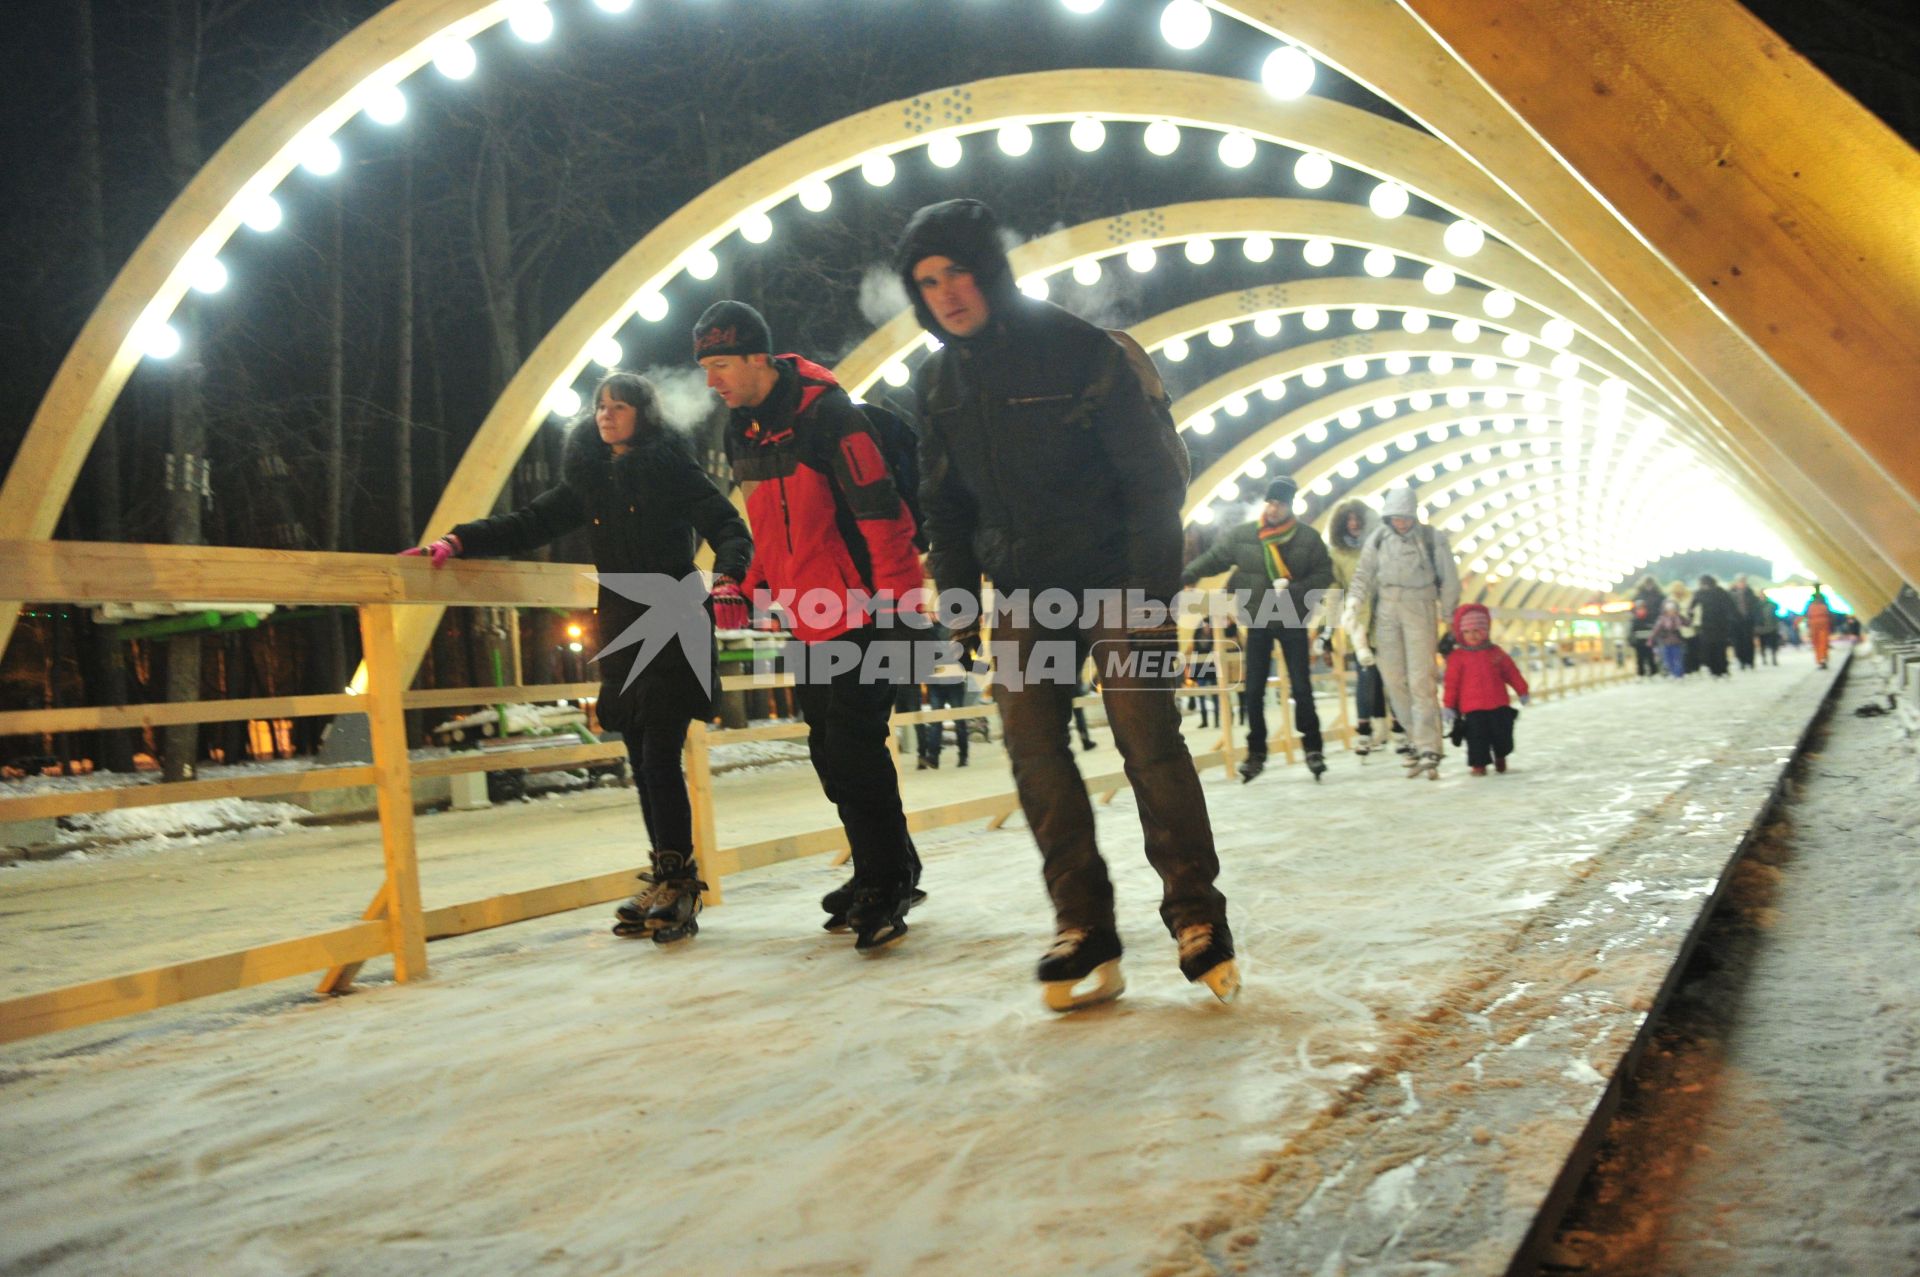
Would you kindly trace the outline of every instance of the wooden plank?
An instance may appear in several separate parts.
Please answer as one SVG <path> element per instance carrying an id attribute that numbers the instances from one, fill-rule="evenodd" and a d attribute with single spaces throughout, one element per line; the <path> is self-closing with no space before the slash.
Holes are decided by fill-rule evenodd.
<path id="1" fill-rule="evenodd" d="M 360 610 L 364 660 L 368 669 L 367 708 L 374 760 L 375 784 L 386 873 L 386 920 L 397 980 L 403 983 L 427 976 L 421 897 L 415 842 L 412 784 L 402 694 L 404 689 L 395 642 L 395 608 L 389 604 L 365 604 Z"/>
<path id="2" fill-rule="evenodd" d="M 627 756 L 624 744 L 618 740 L 593 744 L 526 748 L 464 751 L 443 757 L 417 760 L 411 764 L 412 773 L 419 777 L 448 776 L 490 771 L 550 767 L 562 767 L 621 759 Z"/>
<path id="3" fill-rule="evenodd" d="M 804 722 L 770 724 L 757 727 L 730 729 L 717 729 L 710 732 L 709 745 L 717 745 L 756 741 L 804 739 L 810 731 Z"/>
<path id="4" fill-rule="evenodd" d="M 118 786 L 101 789 L 53 792 L 29 797 L 0 799 L 0 822 L 226 798 L 253 798 L 279 796 L 374 784 L 375 774 L 372 766 L 358 765 L 268 773 L 263 775 L 147 785 Z"/>
<path id="5" fill-rule="evenodd" d="M 360 960 L 329 967 L 316 988 L 316 993 L 325 996 L 344 994 L 349 990 L 363 964 Z M 361 917 L 365 921 L 384 920 L 387 907 L 387 888 L 384 880 Z"/>
<path id="6" fill-rule="evenodd" d="M 468 902 L 425 910 L 423 918 L 427 940 L 440 940 L 572 910 L 621 900 L 634 893 L 636 876 L 644 866 L 637 865 L 630 868 Z"/>
<path id="7" fill-rule="evenodd" d="M 359 697 L 347 694 L 331 694 L 113 706 L 74 707 L 0 712 L 0 736 L 103 730 L 134 729 L 190 723 L 208 723 L 334 715 L 365 712 Z"/>
<path id="8" fill-rule="evenodd" d="M 363 922 L 343 928 L 262 946 L 121 975 L 0 1002 L 0 1044 L 286 978 L 335 965 L 366 960 L 388 951 L 388 929 L 382 922 Z"/>
<path id="9" fill-rule="evenodd" d="M 703 903 L 711 905 L 723 904 L 723 893 L 716 859 L 717 837 L 714 815 L 714 799 L 708 745 L 709 725 L 696 720 L 689 725 L 685 748 L 686 778 L 692 815 L 693 854 L 701 871 L 700 878 L 708 884 L 703 894 Z"/>
<path id="10" fill-rule="evenodd" d="M 408 709 L 482 707 L 505 703 L 518 704 L 522 703 L 597 698 L 601 685 L 595 681 L 524 686 L 429 689 L 408 690 L 403 697 L 403 704 Z"/>
<path id="11" fill-rule="evenodd" d="M 436 605 L 593 607 L 598 588 L 586 565 L 465 560 L 436 570 L 424 558 L 217 547 L 51 541 L 0 541 L 0 597 L 80 603 L 190 601 L 354 606 L 364 601 Z"/>

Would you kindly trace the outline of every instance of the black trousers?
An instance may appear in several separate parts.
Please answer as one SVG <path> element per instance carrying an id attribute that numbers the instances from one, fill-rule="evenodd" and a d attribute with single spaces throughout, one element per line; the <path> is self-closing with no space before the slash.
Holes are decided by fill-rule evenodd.
<path id="1" fill-rule="evenodd" d="M 1728 657 L 1729 637 L 1723 633 L 1710 634 L 1703 633 L 1696 635 L 1695 641 L 1698 647 L 1700 665 L 1708 670 L 1713 677 L 1723 676 L 1728 673 Z"/>
<path id="2" fill-rule="evenodd" d="M 1514 725 L 1518 712 L 1509 706 L 1502 708 L 1470 712 L 1462 715 L 1469 766 L 1484 767 L 1510 754 L 1514 748 Z"/>
<path id="3" fill-rule="evenodd" d="M 1755 663 L 1755 637 L 1750 626 L 1743 625 L 1738 627 L 1732 637 L 1732 643 L 1735 657 L 1742 669 L 1752 669 Z"/>
<path id="4" fill-rule="evenodd" d="M 674 714 L 652 716 L 653 721 L 637 723 L 624 737 L 651 849 L 691 852 L 693 845 L 691 807 L 682 768 L 683 749 L 692 718 Z"/>
<path id="5" fill-rule="evenodd" d="M 1635 653 L 1637 676 L 1656 676 L 1659 672 L 1659 662 L 1653 651 L 1649 639 L 1632 639 L 1631 644 Z"/>
<path id="6" fill-rule="evenodd" d="M 873 666 L 864 659 L 823 679 L 817 659 L 825 644 L 809 644 L 806 669 L 794 689 L 808 729 L 809 757 L 826 797 L 834 804 L 848 836 L 855 876 L 876 885 L 906 886 L 917 877 L 916 859 L 907 831 L 897 775 L 889 752 L 890 717 L 898 686 L 894 680 L 869 678 Z M 907 647 L 906 638 L 878 639 L 870 626 L 827 642 L 844 645 L 864 658 L 881 642 Z M 911 668 L 903 659 L 895 669 Z"/>
<path id="7" fill-rule="evenodd" d="M 1248 754 L 1263 759 L 1269 750 L 1265 716 L 1266 686 L 1272 667 L 1272 646 L 1279 645 L 1293 695 L 1296 727 L 1306 752 L 1320 752 L 1323 747 L 1321 728 L 1312 693 L 1309 634 L 1304 628 L 1282 624 L 1249 630 L 1245 667 L 1245 703 L 1247 719 Z"/>
<path id="8" fill-rule="evenodd" d="M 961 762 L 965 763 L 969 756 L 969 731 L 972 720 L 958 719 L 950 723 L 936 722 L 922 726 L 921 752 L 937 762 L 941 754 L 946 730 L 950 726 L 954 731 L 957 753 Z M 929 683 L 927 689 L 930 707 L 936 709 L 960 707 L 964 702 L 966 684 L 962 681 Z"/>
<path id="9" fill-rule="evenodd" d="M 1137 803 L 1147 858 L 1163 881 L 1161 916 L 1171 934 L 1190 924 L 1225 921 L 1225 898 L 1214 885 L 1219 867 L 1202 787 L 1182 733 L 1173 694 L 1180 653 L 1168 642 L 1166 654 L 1127 663 L 1133 646 L 1123 629 L 1103 626 L 1051 630 L 1031 624 L 997 628 L 992 645 L 1004 739 L 1022 807 L 1042 855 L 1044 876 L 1060 928 L 1111 928 L 1114 924 L 1113 891 L 1105 863 L 1097 850 L 1093 809 L 1071 747 L 1069 729 L 1078 673 L 1090 651 L 1100 666 L 1100 689 L 1110 728 Z M 1030 677 L 1043 663 L 1056 677 Z"/>

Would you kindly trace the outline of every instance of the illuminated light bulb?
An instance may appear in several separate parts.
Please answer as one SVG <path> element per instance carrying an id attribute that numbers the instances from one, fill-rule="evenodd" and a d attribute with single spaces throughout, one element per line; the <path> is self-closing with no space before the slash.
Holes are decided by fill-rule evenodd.
<path id="1" fill-rule="evenodd" d="M 1359 465 L 1351 459 L 1340 464 L 1336 469 L 1336 473 L 1342 478 L 1349 480 L 1357 478 L 1359 471 Z"/>
<path id="2" fill-rule="evenodd" d="M 1002 126 L 997 133 L 997 143 L 1001 151 L 1011 157 L 1022 157 L 1030 151 L 1033 141 L 1033 134 L 1030 127 L 1021 123 L 1012 123 Z"/>
<path id="3" fill-rule="evenodd" d="M 1317 389 L 1322 387 L 1326 384 L 1327 374 L 1324 368 L 1316 365 L 1308 368 L 1301 372 L 1300 377 L 1302 384 L 1310 388 Z"/>
<path id="4" fill-rule="evenodd" d="M 1368 197 L 1369 207 L 1376 216 L 1387 220 L 1396 219 L 1405 213 L 1410 205 L 1410 197 L 1406 188 L 1395 182 L 1383 181 L 1373 188 Z"/>
<path id="5" fill-rule="evenodd" d="M 405 118 L 409 106 L 404 93 L 395 85 L 386 85 L 370 93 L 365 108 L 366 115 L 377 123 L 388 126 L 396 125 Z"/>
<path id="6" fill-rule="evenodd" d="M 1607 377 L 1599 387 L 1599 396 L 1603 402 L 1613 402 L 1625 400 L 1629 392 L 1629 386 L 1624 380 L 1613 377 Z"/>
<path id="7" fill-rule="evenodd" d="M 1408 435 L 1398 438 L 1395 442 L 1395 448 L 1404 453 L 1410 453 L 1418 448 L 1419 440 L 1417 435 Z"/>
<path id="8" fill-rule="evenodd" d="M 1080 151 L 1089 153 L 1099 150 L 1106 138 L 1106 129 L 1104 123 L 1097 118 L 1087 117 L 1075 121 L 1070 128 L 1069 137 L 1071 144 Z"/>
<path id="9" fill-rule="evenodd" d="M 1192 419 L 1190 423 L 1190 429 L 1195 433 L 1202 436 L 1210 435 L 1217 425 L 1211 413 L 1201 413 Z"/>
<path id="10" fill-rule="evenodd" d="M 1530 365 L 1524 365 L 1517 369 L 1515 375 L 1516 380 L 1522 387 L 1534 387 L 1539 385 L 1541 381 L 1541 373 L 1539 369 Z"/>
<path id="11" fill-rule="evenodd" d="M 1168 340 L 1162 347 L 1162 351 L 1171 362 L 1183 362 L 1188 356 L 1191 350 L 1188 343 L 1184 338 L 1176 337 Z"/>
<path id="12" fill-rule="evenodd" d="M 1411 370 L 1412 364 L 1410 356 L 1403 352 L 1397 352 L 1387 357 L 1385 364 L 1386 371 L 1391 375 L 1399 376 L 1408 374 Z"/>
<path id="13" fill-rule="evenodd" d="M 1246 132 L 1232 130 L 1223 136 L 1218 146 L 1218 156 L 1222 164 L 1233 169 L 1245 168 L 1253 162 L 1257 153 L 1256 141 Z"/>
<path id="14" fill-rule="evenodd" d="M 1427 428 L 1426 435 L 1429 441 L 1436 443 L 1444 443 L 1448 437 L 1448 427 L 1442 423 Z M 1431 474 L 1427 474 L 1422 481 L 1432 478 Z"/>
<path id="15" fill-rule="evenodd" d="M 1437 295 L 1445 295 L 1455 287 L 1457 277 L 1451 268 L 1443 265 L 1436 265 L 1429 268 L 1423 275 L 1423 285 L 1428 292 Z"/>
<path id="16" fill-rule="evenodd" d="M 1281 315 L 1276 312 L 1264 312 L 1254 318 L 1253 324 L 1256 334 L 1264 338 L 1272 338 L 1277 336 L 1282 332 L 1283 323 Z"/>
<path id="17" fill-rule="evenodd" d="M 606 12 L 614 14 L 623 13 L 629 10 L 632 6 L 633 0 L 593 0 L 597 7 Z"/>
<path id="18" fill-rule="evenodd" d="M 242 222 L 254 231 L 263 233 L 272 231 L 282 223 L 283 215 L 280 205 L 272 195 L 266 194 L 258 197 L 250 203 L 242 214 Z"/>
<path id="19" fill-rule="evenodd" d="M 1178 149 L 1181 139 L 1181 132 L 1178 126 L 1167 120 L 1156 120 L 1148 125 L 1143 136 L 1144 145 L 1149 152 L 1157 156 L 1169 156 Z"/>
<path id="20" fill-rule="evenodd" d="M 1244 467 L 1243 473 L 1246 477 L 1257 480 L 1266 476 L 1268 472 L 1266 464 L 1260 458 L 1255 458 Z"/>
<path id="21" fill-rule="evenodd" d="M 1205 525 L 1215 522 L 1215 512 L 1209 507 L 1202 507 L 1194 512 L 1193 518 L 1194 522 Z"/>
<path id="22" fill-rule="evenodd" d="M 1544 344 L 1556 350 L 1563 350 L 1572 343 L 1576 335 L 1576 330 L 1570 322 L 1560 317 L 1553 317 L 1542 326 L 1541 339 Z"/>
<path id="23" fill-rule="evenodd" d="M 1303 312 L 1302 323 L 1311 331 L 1324 331 L 1330 324 L 1330 314 L 1326 308 L 1317 306 L 1309 308 Z"/>
<path id="24" fill-rule="evenodd" d="M 1361 357 L 1350 357 L 1343 362 L 1342 369 L 1347 378 L 1351 380 L 1358 380 L 1366 376 L 1368 369 L 1368 363 L 1366 359 Z"/>
<path id="25" fill-rule="evenodd" d="M 1235 395 L 1229 397 L 1224 404 L 1225 409 L 1229 415 L 1236 417 L 1246 416 L 1250 406 L 1248 401 L 1243 395 Z"/>
<path id="26" fill-rule="evenodd" d="M 1291 439 L 1280 442 L 1273 450 L 1277 459 L 1284 460 L 1292 459 L 1297 455 L 1298 447 Z"/>
<path id="27" fill-rule="evenodd" d="M 224 289 L 229 281 L 228 269 L 218 257 L 208 256 L 197 263 L 190 271 L 190 285 L 195 291 L 209 295 L 217 293 Z"/>
<path id="28" fill-rule="evenodd" d="M 1126 255 L 1126 264 L 1137 273 L 1145 273 L 1153 270 L 1157 262 L 1157 252 L 1151 245 L 1135 245 L 1128 249 Z"/>
<path id="29" fill-rule="evenodd" d="M 1325 496 L 1331 494 L 1333 486 L 1331 481 L 1323 477 L 1315 482 L 1310 489 L 1315 495 Z"/>
<path id="30" fill-rule="evenodd" d="M 1264 398 L 1270 401 L 1278 401 L 1285 397 L 1286 389 L 1286 383 L 1284 377 L 1273 377 L 1262 383 L 1260 392 Z"/>
<path id="31" fill-rule="evenodd" d="M 1456 342 L 1462 344 L 1471 344 L 1477 342 L 1482 334 L 1481 326 L 1477 321 L 1470 319 L 1461 319 L 1454 322 L 1451 328 L 1451 335 Z"/>
<path id="32" fill-rule="evenodd" d="M 1270 236 L 1254 235 L 1246 238 L 1243 242 L 1243 253 L 1247 261 L 1258 264 L 1270 260 L 1274 252 L 1274 241 Z"/>
<path id="33" fill-rule="evenodd" d="M 1367 450 L 1364 455 L 1367 460 L 1374 464 L 1384 464 L 1389 455 L 1385 447 L 1377 445 Z M 1417 446 L 1417 437 L 1408 436 L 1414 442 Z"/>
<path id="34" fill-rule="evenodd" d="M 1322 423 L 1314 423 L 1306 428 L 1303 432 L 1303 437 L 1308 441 L 1315 444 L 1323 443 L 1327 437 L 1328 431 L 1326 424 Z"/>
<path id="35" fill-rule="evenodd" d="M 147 326 L 142 339 L 142 351 L 148 357 L 163 361 L 172 357 L 182 348 L 183 341 L 179 331 L 168 322 L 160 321 Z"/>
<path id="36" fill-rule="evenodd" d="M 1489 406 L 1496 408 L 1502 408 L 1506 406 L 1510 398 L 1509 392 L 1502 388 L 1493 388 L 1485 392 L 1485 400 Z"/>
<path id="37" fill-rule="evenodd" d="M 882 371 L 882 379 L 890 386 L 898 388 L 906 386 L 910 379 L 910 371 L 904 363 L 896 361 L 885 366 Z"/>
<path id="38" fill-rule="evenodd" d="M 1569 379 L 1578 377 L 1583 365 L 1579 358 L 1569 353 L 1562 353 L 1553 357 L 1548 367 L 1556 378 Z"/>
<path id="39" fill-rule="evenodd" d="M 1037 275 L 1028 277 L 1019 282 L 1018 286 L 1020 291 L 1027 296 L 1036 300 L 1047 300 L 1050 294 L 1050 287 L 1048 281 L 1043 277 Z"/>
<path id="40" fill-rule="evenodd" d="M 432 57 L 433 65 L 446 78 L 457 81 L 465 80 L 471 76 L 477 67 L 477 57 L 471 46 L 466 41 L 452 40 L 439 46 Z"/>
<path id="41" fill-rule="evenodd" d="M 509 28 L 522 40 L 529 43 L 542 43 L 552 35 L 554 28 L 553 16 L 547 4 L 536 1 L 516 6 L 508 18 Z"/>
<path id="42" fill-rule="evenodd" d="M 929 160 L 936 166 L 946 170 L 957 166 L 963 157 L 963 145 L 959 138 L 949 134 L 934 138 L 929 144 L 927 150 Z"/>
<path id="43" fill-rule="evenodd" d="M 310 173 L 320 176 L 332 175 L 339 170 L 343 162 L 343 157 L 339 147 L 331 138 L 319 138 L 307 145 L 301 156 L 300 165 Z"/>
<path id="44" fill-rule="evenodd" d="M 1495 289 L 1486 293 L 1482 299 L 1482 307 L 1485 314 L 1492 319 L 1504 319 L 1513 315 L 1517 307 L 1517 299 L 1513 293 L 1500 289 Z"/>
<path id="45" fill-rule="evenodd" d="M 1471 400 L 1470 392 L 1462 388 L 1454 388 L 1446 392 L 1445 400 L 1449 407 L 1458 409 L 1467 407 Z M 1462 425 L 1462 433 L 1469 435 L 1477 434 L 1481 430 L 1478 422 L 1467 422 Z"/>
<path id="46" fill-rule="evenodd" d="M 1443 234 L 1443 246 L 1450 255 L 1461 258 L 1472 257 L 1484 246 L 1486 236 L 1483 229 L 1472 221 L 1460 220 L 1450 224 Z"/>
<path id="47" fill-rule="evenodd" d="M 1072 275 L 1077 284 L 1084 286 L 1091 286 L 1099 282 L 1103 274 L 1102 266 L 1098 260 L 1090 258 L 1076 263 L 1072 270 Z"/>
<path id="48" fill-rule="evenodd" d="M 1234 338 L 1234 330 L 1230 324 L 1216 324 L 1209 328 L 1207 334 L 1208 341 L 1217 348 L 1223 348 L 1231 344 Z"/>
<path id="49" fill-rule="evenodd" d="M 1391 399 L 1381 399 L 1371 406 L 1377 420 L 1385 420 L 1390 419 L 1397 415 L 1398 408 L 1396 402 Z"/>
<path id="50" fill-rule="evenodd" d="M 617 368 L 624 356 L 624 351 L 620 342 L 612 336 L 607 336 L 596 341 L 589 349 L 589 358 L 596 364 L 607 369 Z"/>
<path id="51" fill-rule="evenodd" d="M 1238 483 L 1231 478 L 1222 482 L 1215 490 L 1215 499 L 1220 501 L 1231 502 L 1238 500 L 1241 494 Z"/>
<path id="52" fill-rule="evenodd" d="M 1503 354 L 1509 358 L 1518 360 L 1527 356 L 1531 349 L 1531 343 L 1525 336 L 1515 333 L 1510 333 L 1503 337 L 1500 347 Z"/>
<path id="53" fill-rule="evenodd" d="M 1101 7 L 1103 0 L 1062 0 L 1063 6 L 1072 12 L 1083 15 L 1090 14 L 1096 11 Z"/>
<path id="54" fill-rule="evenodd" d="M 710 249 L 701 248 L 689 253 L 685 261 L 685 270 L 694 278 L 702 281 L 711 279 L 718 273 L 719 265 L 717 257 Z"/>
<path id="55" fill-rule="evenodd" d="M 669 313 L 669 305 L 665 296 L 653 290 L 640 294 L 635 303 L 636 312 L 640 318 L 649 323 L 657 323 L 663 321 Z"/>
<path id="56" fill-rule="evenodd" d="M 1569 378 L 1561 381 L 1557 387 L 1557 395 L 1564 402 L 1580 402 L 1583 397 L 1583 385 L 1576 379 Z"/>
<path id="57" fill-rule="evenodd" d="M 891 183 L 896 175 L 896 164 L 890 155 L 882 153 L 873 155 L 864 160 L 861 167 L 862 175 L 868 183 L 876 187 L 883 187 Z"/>
<path id="58" fill-rule="evenodd" d="M 1351 319 L 1355 328 L 1364 331 L 1374 330 L 1380 322 L 1380 313 L 1376 307 L 1364 305 L 1355 308 L 1352 312 Z"/>
<path id="59" fill-rule="evenodd" d="M 570 417 L 578 413 L 582 407 L 582 398 L 578 391 L 569 385 L 556 388 L 548 397 L 548 408 L 555 416 Z"/>
<path id="60" fill-rule="evenodd" d="M 1176 49 L 1185 51 L 1197 48 L 1207 39 L 1211 26 L 1211 11 L 1199 0 L 1170 0 L 1160 15 L 1160 32 L 1168 44 Z"/>
<path id="61" fill-rule="evenodd" d="M 1262 64 L 1261 79 L 1263 86 L 1270 95 L 1281 100 L 1296 100 L 1311 91 L 1317 71 L 1315 60 L 1304 51 L 1294 46 L 1283 46 L 1269 55 Z"/>
<path id="62" fill-rule="evenodd" d="M 1330 158 L 1320 152 L 1305 152 L 1295 162 L 1293 173 L 1295 183 L 1306 189 L 1315 190 L 1325 187 L 1333 178 L 1334 166 Z"/>
<path id="63" fill-rule="evenodd" d="M 1402 323 L 1403 330 L 1409 334 L 1418 335 L 1427 332 L 1430 326 L 1430 316 L 1425 311 L 1408 311 L 1403 314 Z"/>
<path id="64" fill-rule="evenodd" d="M 1366 253 L 1362 262 L 1363 271 L 1370 277 L 1385 278 L 1393 274 L 1398 261 L 1390 249 L 1375 247 Z"/>
<path id="65" fill-rule="evenodd" d="M 1213 259 L 1215 251 L 1212 239 L 1195 238 L 1187 240 L 1183 251 L 1188 261 L 1195 265 L 1205 265 Z"/>
<path id="66" fill-rule="evenodd" d="M 1516 428 L 1516 423 L 1511 417 L 1501 417 L 1494 422 L 1495 432 L 1501 434 L 1512 434 Z M 1488 396 L 1488 406 L 1497 407 L 1502 405 L 1494 402 L 1494 396 L 1492 392 Z M 1501 400 L 1504 402 L 1504 395 Z"/>
<path id="67" fill-rule="evenodd" d="M 1448 354 L 1442 353 L 1429 356 L 1427 363 L 1429 372 L 1438 375 L 1444 375 L 1453 371 L 1455 364 L 1454 357 Z"/>
<path id="68" fill-rule="evenodd" d="M 1307 264 L 1314 267 L 1326 267 L 1333 259 L 1336 252 L 1331 241 L 1324 238 L 1315 237 L 1305 240 L 1302 249 L 1302 257 Z"/>
<path id="69" fill-rule="evenodd" d="M 742 238 L 752 243 L 766 243 L 773 235 L 773 225 L 767 213 L 761 210 L 755 210 L 742 217 L 739 228 Z"/>
<path id="70" fill-rule="evenodd" d="M 804 208 L 812 212 L 822 212 L 831 205 L 833 197 L 831 187 L 824 181 L 814 180 L 800 187 L 798 194 L 799 201 Z"/>

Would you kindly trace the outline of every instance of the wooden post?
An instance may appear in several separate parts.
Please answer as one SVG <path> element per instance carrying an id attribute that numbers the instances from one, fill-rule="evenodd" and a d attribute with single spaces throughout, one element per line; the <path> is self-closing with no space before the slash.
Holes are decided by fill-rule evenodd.
<path id="1" fill-rule="evenodd" d="M 1335 629 L 1332 642 L 1332 662 L 1333 680 L 1337 693 L 1339 709 L 1339 726 L 1337 730 L 1348 751 L 1352 752 L 1354 745 L 1355 727 L 1351 713 L 1352 696 L 1348 686 L 1348 661 L 1349 649 L 1344 631 Z"/>
<path id="2" fill-rule="evenodd" d="M 420 885 L 416 855 L 411 770 L 406 739 L 403 700 L 404 687 L 397 652 L 394 604 L 370 603 L 359 607 L 364 656 L 368 675 L 365 697 L 371 737 L 378 809 L 386 871 L 386 917 L 394 955 L 395 978 L 402 983 L 428 975 Z"/>
<path id="3" fill-rule="evenodd" d="M 1280 750 L 1286 762 L 1290 764 L 1295 761 L 1299 748 L 1293 724 L 1295 713 L 1291 703 L 1298 692 L 1292 685 L 1289 671 L 1283 655 L 1274 663 L 1279 682 L 1275 701 L 1276 713 L 1279 719 Z M 1268 747 L 1271 754 L 1274 732 L 1270 731 L 1268 735 Z M 1306 695 L 1311 695 L 1310 679 Z"/>
<path id="4" fill-rule="evenodd" d="M 709 723 L 696 719 L 689 726 L 685 749 L 687 783 L 692 813 L 693 852 L 701 880 L 707 884 L 702 898 L 705 905 L 718 905 L 724 902 L 718 873 L 713 871 L 717 842 L 708 739 Z"/>
<path id="5" fill-rule="evenodd" d="M 341 995 L 349 991 L 363 964 L 357 961 L 336 966 L 329 969 L 316 987 L 316 993 L 324 996 Z M 387 913 L 388 890 L 384 881 L 362 916 L 363 921 L 383 920 Z"/>

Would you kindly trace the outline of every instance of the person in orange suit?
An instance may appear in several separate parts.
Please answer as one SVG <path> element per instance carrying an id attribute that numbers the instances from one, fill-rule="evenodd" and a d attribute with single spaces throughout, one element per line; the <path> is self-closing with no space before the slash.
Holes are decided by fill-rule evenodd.
<path id="1" fill-rule="evenodd" d="M 1813 593 L 1809 599 L 1804 612 L 1807 630 L 1819 668 L 1827 668 L 1831 628 L 1831 609 L 1817 581 Z"/>

